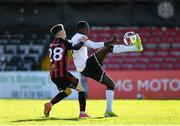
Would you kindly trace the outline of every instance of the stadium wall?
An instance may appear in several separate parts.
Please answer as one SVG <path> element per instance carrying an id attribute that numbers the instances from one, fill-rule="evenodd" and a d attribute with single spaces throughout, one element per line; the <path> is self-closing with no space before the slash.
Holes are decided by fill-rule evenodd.
<path id="1" fill-rule="evenodd" d="M 116 82 L 115 97 L 117 99 L 136 99 L 134 98 L 143 99 L 180 99 L 180 71 L 118 71 L 107 71 L 108 75 Z M 56 95 L 58 91 L 56 87 L 52 82 L 49 77 L 49 72 L 24 72 L 0 72 L 0 98 L 33 98 L 37 99 L 46 98 L 51 98 Z M 100 84 L 88 78 L 88 99 L 105 99 L 105 92 L 106 88 Z M 67 99 L 77 99 L 77 93 L 74 89 L 73 92 Z M 77 72 L 73 72 L 71 73 L 81 80 L 80 74 Z"/>

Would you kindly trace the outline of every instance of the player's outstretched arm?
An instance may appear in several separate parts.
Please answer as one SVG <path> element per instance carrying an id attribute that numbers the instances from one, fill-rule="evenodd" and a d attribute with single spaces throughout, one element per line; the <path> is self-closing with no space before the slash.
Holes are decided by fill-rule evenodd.
<path id="1" fill-rule="evenodd" d="M 103 48 L 101 47 L 107 46 L 114 43 L 118 41 L 117 36 L 114 36 L 111 40 L 104 42 L 95 42 L 83 37 L 84 38 L 79 39 L 85 43 L 85 45 L 91 48 L 96 49 Z"/>
<path id="2" fill-rule="evenodd" d="M 86 46 L 94 49 L 98 49 L 104 47 L 104 42 L 96 42 L 89 40 L 88 39 L 85 43 Z"/>

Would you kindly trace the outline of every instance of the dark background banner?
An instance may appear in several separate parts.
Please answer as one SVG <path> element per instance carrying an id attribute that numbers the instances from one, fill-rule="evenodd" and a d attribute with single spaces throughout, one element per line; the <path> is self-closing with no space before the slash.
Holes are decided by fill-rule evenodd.
<path id="1" fill-rule="evenodd" d="M 74 2 L 69 2 L 59 3 L 53 2 L 31 3 L 20 2 L 18 3 L 11 3 L 6 2 L 0 4 L 0 26 L 37 26 L 48 27 L 56 23 L 64 23 L 67 28 L 74 26 L 76 22 L 80 20 L 84 20 L 88 21 L 91 25 L 96 26 L 180 26 L 180 2 L 171 2 L 174 6 L 174 14 L 171 18 L 165 19 L 161 18 L 157 13 L 157 7 L 159 2 L 152 1 L 140 2 L 132 2 L 123 1 L 119 2 L 80 2 L 82 3 Z"/>

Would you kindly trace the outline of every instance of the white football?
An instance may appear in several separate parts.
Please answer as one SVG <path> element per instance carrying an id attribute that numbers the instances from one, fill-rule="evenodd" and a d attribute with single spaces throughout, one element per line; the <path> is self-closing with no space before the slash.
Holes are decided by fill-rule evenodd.
<path id="1" fill-rule="evenodd" d="M 134 45 L 135 42 L 137 38 L 136 34 L 133 32 L 126 32 L 124 35 L 123 40 L 126 45 Z"/>

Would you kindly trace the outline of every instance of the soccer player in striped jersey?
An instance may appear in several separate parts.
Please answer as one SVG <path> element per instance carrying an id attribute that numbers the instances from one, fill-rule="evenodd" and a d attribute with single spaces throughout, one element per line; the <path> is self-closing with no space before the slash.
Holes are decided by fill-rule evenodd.
<path id="1" fill-rule="evenodd" d="M 104 115 L 106 117 L 118 116 L 112 111 L 112 104 L 114 97 L 114 92 L 115 84 L 113 80 L 108 76 L 106 72 L 102 69 L 103 61 L 107 55 L 107 54 L 112 53 L 134 52 L 141 52 L 143 49 L 139 35 L 137 33 L 137 39 L 135 43 L 136 44 L 132 46 L 118 45 L 113 45 L 117 40 L 117 38 L 115 36 L 112 40 L 105 42 L 95 42 L 88 39 L 89 29 L 89 24 L 85 21 L 79 21 L 76 27 L 77 33 L 72 37 L 71 42 L 72 40 L 73 44 L 77 44 L 83 40 L 85 41 L 84 46 L 83 46 L 78 50 L 73 50 L 73 58 L 77 71 L 81 72 L 81 74 L 87 77 L 89 77 L 95 80 L 100 83 L 104 84 L 107 88 L 106 93 L 106 100 L 107 102 L 106 111 Z M 95 49 L 100 49 L 88 58 L 88 54 L 87 47 Z"/>
<path id="2" fill-rule="evenodd" d="M 50 75 L 51 79 L 56 85 L 60 92 L 49 102 L 47 103 L 45 103 L 44 110 L 44 115 L 49 118 L 49 114 L 53 105 L 54 105 L 63 99 L 71 94 L 71 88 L 72 88 L 78 91 L 78 97 L 80 109 L 80 113 L 79 116 L 80 118 L 84 118 L 89 117 L 85 112 L 86 106 L 86 98 L 85 94 L 84 89 L 77 78 L 67 71 L 66 67 L 67 65 L 68 54 L 68 50 L 73 50 L 71 49 L 77 50 L 81 48 L 84 44 L 83 42 L 78 43 L 73 46 L 67 39 L 66 41 L 66 34 L 64 28 L 62 24 L 58 24 L 54 26 L 53 26 L 50 31 L 55 38 L 53 42 L 51 43 L 49 47 L 50 65 Z"/>

